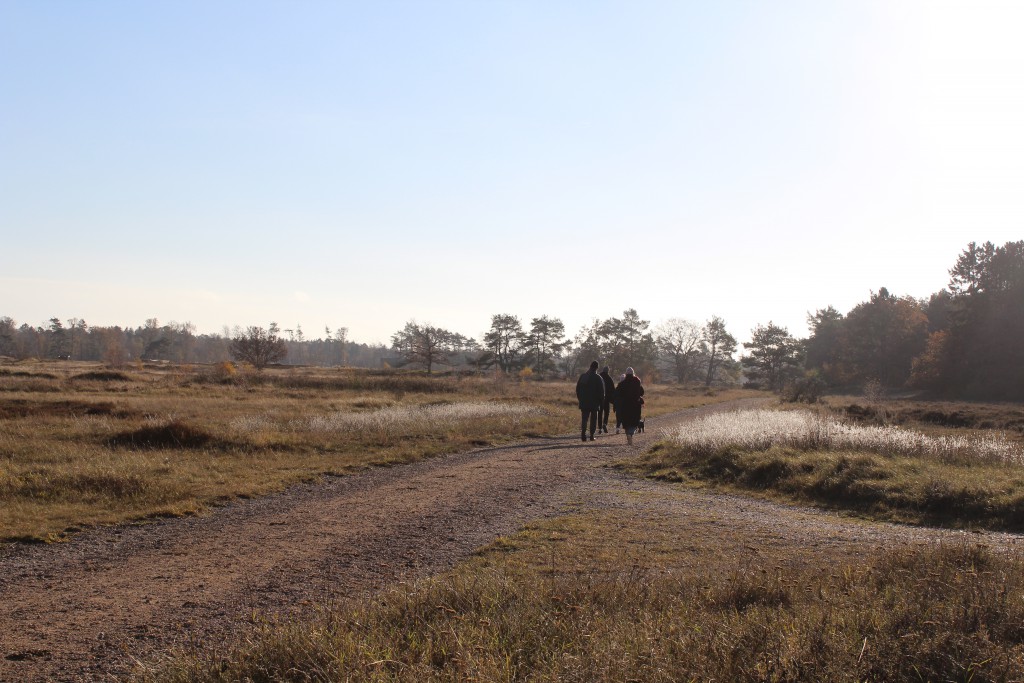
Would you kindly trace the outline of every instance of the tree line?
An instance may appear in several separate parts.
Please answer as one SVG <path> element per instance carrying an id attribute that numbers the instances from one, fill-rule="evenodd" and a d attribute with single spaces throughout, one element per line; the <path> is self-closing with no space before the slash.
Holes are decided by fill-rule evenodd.
<path id="1" fill-rule="evenodd" d="M 618 317 L 595 319 L 570 338 L 561 319 L 543 314 L 526 322 L 511 313 L 495 314 L 479 339 L 412 319 L 391 336 L 391 345 L 368 345 L 349 341 L 347 328 L 324 328 L 324 335 L 309 339 L 300 326 L 287 329 L 277 326 L 224 329 L 223 334 L 198 334 L 190 323 L 161 324 L 153 317 L 137 328 L 91 327 L 83 320 L 50 318 L 48 324 L 34 327 L 0 316 L 0 356 L 104 361 L 113 366 L 138 359 L 210 364 L 233 358 L 261 367 L 286 360 L 293 364 L 332 366 L 421 368 L 431 374 L 437 369 L 573 378 L 594 358 L 618 371 L 630 365 L 645 378 L 709 385 L 741 383 L 808 396 L 831 387 L 850 387 L 872 382 L 886 387 L 919 389 L 943 396 L 1013 400 L 1024 399 L 1024 240 L 1001 245 L 970 243 L 952 264 L 948 286 L 925 299 L 896 295 L 882 287 L 845 314 L 830 306 L 808 315 L 809 336 L 801 340 L 771 321 L 755 326 L 737 361 L 738 342 L 717 315 L 702 323 L 674 317 L 654 327 L 631 308 Z"/>
<path id="2" fill-rule="evenodd" d="M 232 347 L 258 330 L 278 343 L 285 353 L 269 362 L 277 362 L 286 357 L 290 363 L 329 366 L 379 367 L 382 359 L 391 352 L 383 345 L 367 345 L 349 340 L 347 328 L 325 329 L 323 336 L 309 339 L 300 326 L 283 330 L 274 322 L 266 329 L 258 327 L 225 329 L 222 334 L 197 334 L 194 324 L 172 322 L 163 325 L 155 318 L 147 319 L 144 325 L 134 328 L 90 326 L 82 319 L 74 318 L 63 321 L 56 317 L 49 319 L 45 325 L 35 326 L 19 324 L 9 316 L 0 318 L 0 355 L 18 359 L 37 358 L 101 361 L 115 367 L 141 360 L 166 361 L 181 363 L 218 363 L 234 358 Z"/>
<path id="3" fill-rule="evenodd" d="M 558 318 L 545 315 L 531 319 L 528 326 L 516 315 L 507 313 L 492 315 L 490 328 L 477 340 L 437 326 L 410 321 L 392 336 L 393 365 L 422 367 L 429 373 L 437 367 L 467 368 L 552 377 L 576 375 L 595 358 L 619 372 L 631 365 L 639 375 L 652 378 L 668 376 L 680 382 L 735 383 L 739 380 L 739 367 L 734 357 L 737 341 L 727 330 L 724 320 L 714 317 L 702 325 L 680 318 L 673 318 L 654 328 L 633 309 L 627 309 L 621 317 L 594 320 L 571 338 L 567 337 L 564 323 Z"/>
<path id="4" fill-rule="evenodd" d="M 788 388 L 797 392 L 810 386 L 843 387 L 876 383 L 883 387 L 922 390 L 936 397 L 1000 400 L 1024 400 L 1024 240 L 998 246 L 990 242 L 968 244 L 950 269 L 948 286 L 925 299 L 895 295 L 883 287 L 845 314 L 830 306 L 808 315 L 809 338 L 795 340 L 785 328 L 769 323 L 754 329 L 742 362 L 747 380 L 775 390 Z"/>
<path id="5" fill-rule="evenodd" d="M 514 373 L 544 377 L 572 376 L 596 357 L 620 371 L 630 364 L 645 377 L 667 376 L 681 382 L 736 383 L 740 377 L 735 338 L 726 331 L 723 319 L 715 317 L 702 326 L 676 317 L 654 328 L 632 308 L 619 317 L 595 320 L 570 338 L 561 319 L 545 315 L 531 319 L 527 327 L 516 314 L 496 314 L 479 340 L 434 325 L 410 321 L 392 336 L 390 345 L 368 345 L 350 341 L 346 327 L 325 328 L 323 336 L 309 338 L 299 326 L 286 330 L 276 323 L 226 330 L 221 334 L 197 334 L 192 323 L 160 323 L 155 317 L 146 320 L 144 325 L 134 328 L 90 326 L 84 320 L 51 318 L 45 326 L 18 325 L 11 317 L 0 317 L 0 356 L 102 361 L 114 367 L 141 360 L 186 363 L 214 363 L 232 359 L 248 362 L 259 368 L 285 361 L 291 364 L 329 366 L 422 368 L 429 373 L 435 370 Z"/>

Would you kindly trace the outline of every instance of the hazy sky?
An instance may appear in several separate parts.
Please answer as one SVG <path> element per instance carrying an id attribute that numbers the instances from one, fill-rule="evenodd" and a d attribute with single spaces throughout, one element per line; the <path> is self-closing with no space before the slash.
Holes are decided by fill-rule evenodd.
<path id="1" fill-rule="evenodd" d="M 50 317 L 79 317 L 94 325 L 141 325 L 146 318 L 194 323 L 201 332 L 220 332 L 224 324 L 301 324 L 308 337 L 344 325 L 356 341 L 385 341 L 410 318 L 478 337 L 495 313 L 560 316 L 570 330 L 634 307 L 646 319 L 723 317 L 741 343 L 754 325 L 772 320 L 803 336 L 807 312 L 832 304 L 844 312 L 879 288 L 923 298 L 948 283 L 948 270 L 968 241 L 1024 239 L 1024 2 L 869 2 L 499 1 L 264 2 L 0 0 L 0 313 L 37 326 Z"/>

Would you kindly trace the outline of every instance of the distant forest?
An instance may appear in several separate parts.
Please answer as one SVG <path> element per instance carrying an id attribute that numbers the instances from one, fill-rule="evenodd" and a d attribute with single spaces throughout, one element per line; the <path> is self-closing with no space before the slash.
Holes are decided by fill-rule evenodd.
<path id="1" fill-rule="evenodd" d="M 969 243 L 952 266 L 948 286 L 925 299 L 894 295 L 883 287 L 845 314 L 830 306 L 807 316 L 811 335 L 801 340 L 770 321 L 752 330 L 737 361 L 738 342 L 720 317 L 701 323 L 675 317 L 653 328 L 631 308 L 618 317 L 595 321 L 569 338 L 560 319 L 544 315 L 525 324 L 514 314 L 496 314 L 479 340 L 435 326 L 411 321 L 393 335 L 390 346 L 361 344 L 348 339 L 347 328 L 325 329 L 323 335 L 309 339 L 300 328 L 282 330 L 277 326 L 225 329 L 223 334 L 198 334 L 190 323 L 161 324 L 154 317 L 138 328 L 90 327 L 84 320 L 51 318 L 47 324 L 35 327 L 0 316 L 0 355 L 15 359 L 45 358 L 102 361 L 114 367 L 143 360 L 206 364 L 250 359 L 246 352 L 255 344 L 272 344 L 272 354 L 259 356 L 258 367 L 269 361 L 299 365 L 421 368 L 427 371 L 497 372 L 528 377 L 575 376 L 595 357 L 618 373 L 629 364 L 647 379 L 721 385 L 744 383 L 787 393 L 796 398 L 811 398 L 827 389 L 869 385 L 920 390 L 936 396 L 1004 400 L 1024 400 L 1024 240 L 1001 245 Z"/>

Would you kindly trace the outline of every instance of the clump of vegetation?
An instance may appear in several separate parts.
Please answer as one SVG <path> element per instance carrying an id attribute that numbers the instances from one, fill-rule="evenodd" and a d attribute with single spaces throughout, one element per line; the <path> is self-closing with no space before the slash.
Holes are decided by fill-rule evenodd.
<path id="1" fill-rule="evenodd" d="M 164 423 L 146 425 L 137 429 L 121 432 L 111 437 L 108 441 L 109 446 L 115 448 L 164 449 L 191 449 L 208 447 L 212 445 L 224 445 L 212 435 L 203 430 L 178 419 L 173 419 Z"/>
<path id="2" fill-rule="evenodd" d="M 109 498 L 122 499 L 143 496 L 151 484 L 136 472 L 88 471 L 81 472 L 62 473 L 52 477 L 39 472 L 22 477 L 17 481 L 4 482 L 7 486 L 17 488 L 13 495 L 26 497 L 68 500 L 94 499 L 99 500 Z"/>
<path id="3" fill-rule="evenodd" d="M 124 373 L 119 371 L 109 370 L 93 371 L 73 375 L 70 379 L 75 380 L 91 381 L 112 382 L 112 381 L 127 382 L 131 381 L 131 377 Z"/>
<path id="4" fill-rule="evenodd" d="M 43 379 L 58 379 L 57 375 L 47 372 L 31 372 L 20 370 L 10 370 L 6 368 L 0 368 L 0 376 L 15 377 L 23 377 Z"/>
<path id="5" fill-rule="evenodd" d="M 1024 674 L 1024 565 L 1019 558 L 1000 556 L 977 546 L 959 545 L 904 549 L 870 557 L 864 562 L 811 563 L 794 568 L 729 566 L 714 554 L 703 559 L 704 570 L 686 570 L 682 564 L 692 548 L 629 558 L 616 550 L 642 537 L 665 541 L 640 518 L 630 522 L 605 516 L 574 523 L 572 539 L 557 534 L 565 519 L 503 541 L 474 560 L 439 578 L 399 587 L 371 599 L 348 601 L 304 620 L 266 620 L 232 647 L 183 652 L 138 676 L 141 681 L 165 683 L 251 681 L 678 681 L 682 680 L 832 682 L 856 680 L 1019 680 Z"/>
<path id="6" fill-rule="evenodd" d="M 0 402 L 0 419 L 26 418 L 35 417 L 59 416 L 112 415 L 117 414 L 121 411 L 111 402 L 96 402 L 73 400 L 44 401 L 27 399 L 15 399 L 7 401 Z"/>

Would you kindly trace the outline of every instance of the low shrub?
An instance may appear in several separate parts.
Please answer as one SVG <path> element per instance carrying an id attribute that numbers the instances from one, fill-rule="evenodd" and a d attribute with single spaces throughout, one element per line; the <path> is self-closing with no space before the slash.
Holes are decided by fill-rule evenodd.
<path id="1" fill-rule="evenodd" d="M 107 439 L 107 446 L 114 448 L 158 449 L 189 449 L 228 445 L 203 430 L 176 419 L 160 424 L 149 424 L 138 429 L 121 432 Z"/>
<path id="2" fill-rule="evenodd" d="M 113 381 L 119 381 L 124 382 L 131 381 L 131 377 L 122 372 L 111 370 L 105 370 L 101 371 L 93 371 L 77 374 L 70 377 L 71 380 L 94 381 L 108 382 Z"/>
<path id="3" fill-rule="evenodd" d="M 105 401 L 95 402 L 73 400 L 51 401 L 42 401 L 26 399 L 13 399 L 9 400 L 0 400 L 0 419 L 6 419 L 40 417 L 77 417 L 87 415 L 119 415 L 124 412 L 113 403 Z"/>

